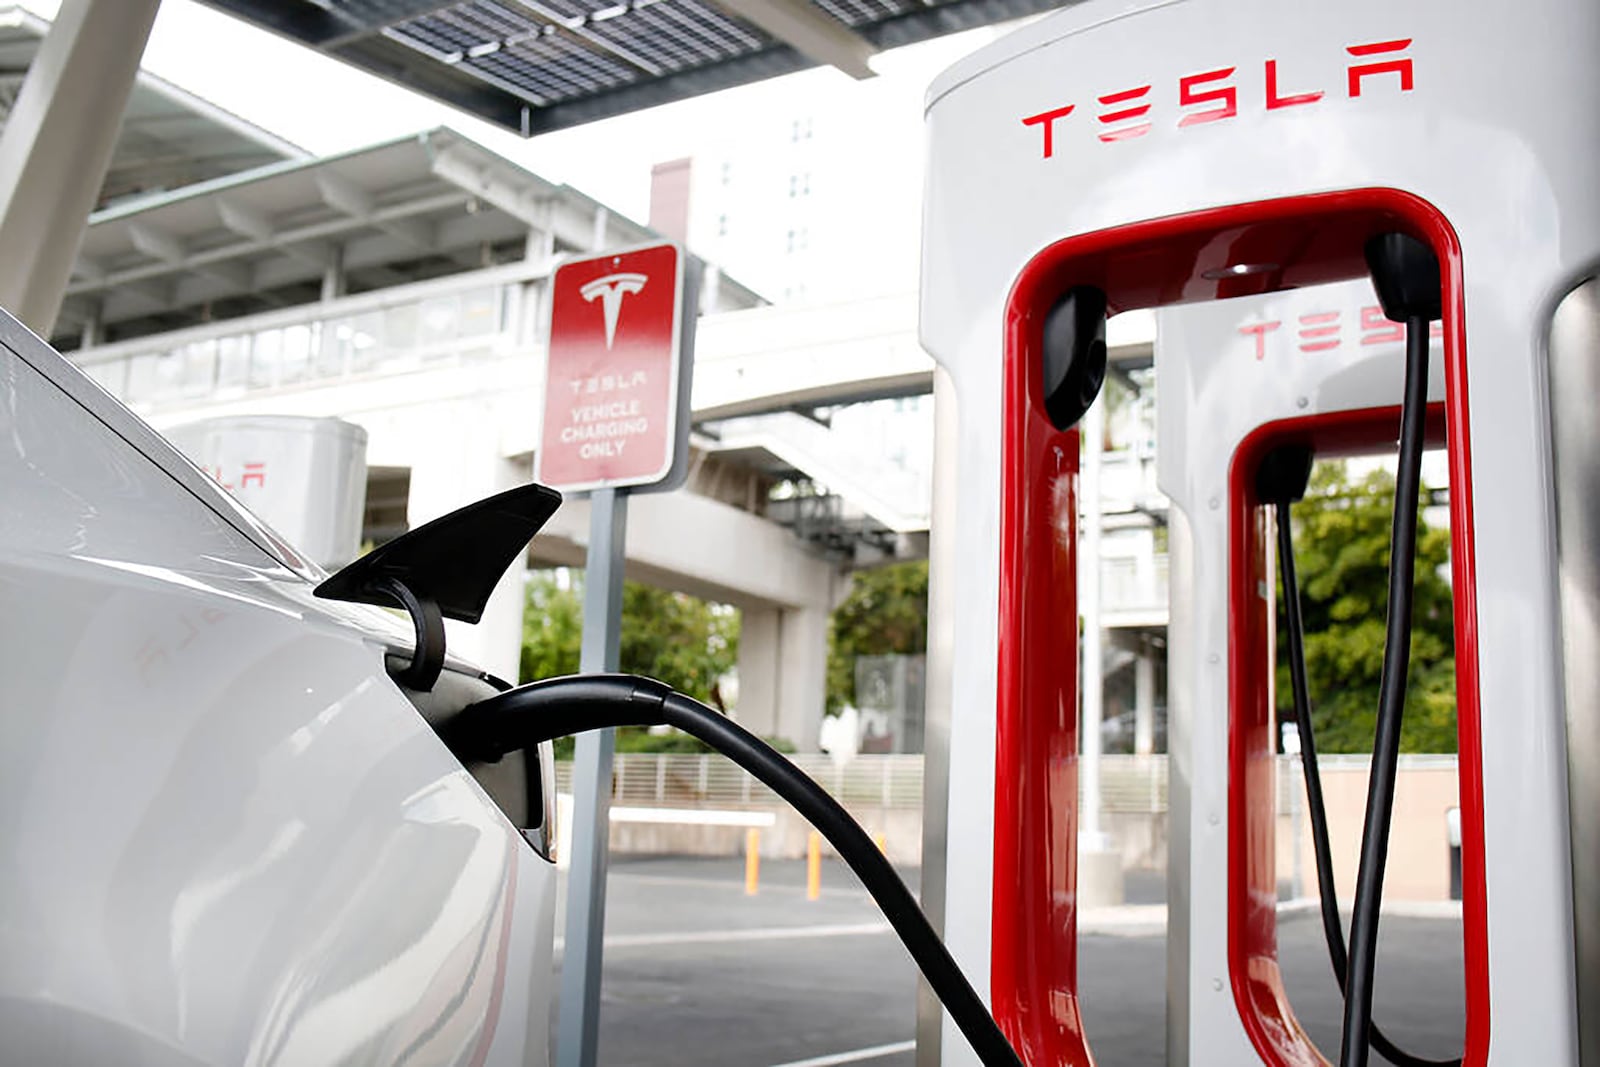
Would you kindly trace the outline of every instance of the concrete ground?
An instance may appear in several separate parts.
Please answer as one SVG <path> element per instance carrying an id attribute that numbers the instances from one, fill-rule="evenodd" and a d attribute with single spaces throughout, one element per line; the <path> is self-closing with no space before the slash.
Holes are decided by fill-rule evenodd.
<path id="1" fill-rule="evenodd" d="M 599 1062 L 607 1067 L 709 1067 L 715 1065 L 814 1067 L 859 1063 L 877 1067 L 911 1067 L 916 970 L 851 872 L 835 861 L 826 861 L 821 900 L 805 899 L 803 863 L 765 862 L 758 896 L 745 896 L 742 860 L 615 857 L 610 875 Z M 1161 877 L 1132 871 L 1127 888 L 1137 921 L 1091 924 L 1117 933 L 1085 933 L 1080 939 L 1080 984 L 1086 1029 L 1101 1067 L 1153 1067 L 1164 1063 L 1165 942 L 1159 928 L 1144 919 L 1165 893 Z M 1380 1024 L 1409 1051 L 1434 1058 L 1459 1054 L 1462 1025 L 1460 920 L 1388 916 L 1383 921 L 1376 999 Z M 1280 959 L 1291 1001 L 1308 1032 L 1325 1052 L 1336 1055 L 1341 1007 L 1314 912 L 1285 917 L 1280 923 Z M 917 871 L 902 872 L 915 889 Z"/>

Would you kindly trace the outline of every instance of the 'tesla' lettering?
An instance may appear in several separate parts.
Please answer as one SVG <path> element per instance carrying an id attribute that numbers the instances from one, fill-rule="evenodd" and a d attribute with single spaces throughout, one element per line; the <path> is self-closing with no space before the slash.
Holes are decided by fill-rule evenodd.
<path id="1" fill-rule="evenodd" d="M 1337 350 L 1345 343 L 1341 335 L 1341 309 L 1310 311 L 1298 314 L 1298 351 L 1310 355 Z M 1405 339 L 1405 325 L 1386 318 L 1378 305 L 1368 305 L 1358 309 L 1359 346 L 1403 343 Z M 1261 362 L 1267 357 L 1269 344 L 1268 336 L 1277 332 L 1285 323 L 1283 319 L 1264 319 L 1239 326 L 1238 333 L 1249 339 L 1255 362 Z M 1435 321 L 1430 328 L 1430 339 L 1443 338 L 1443 324 Z"/>
<path id="2" fill-rule="evenodd" d="M 1237 68 L 1230 66 L 1183 76 L 1178 79 L 1178 105 L 1188 110 L 1176 124 L 1179 129 L 1235 118 L 1239 113 L 1239 90 L 1232 80 Z M 1414 90 L 1414 65 L 1411 56 L 1401 54 L 1412 45 L 1412 37 L 1347 46 L 1346 90 L 1349 98 L 1361 98 L 1366 80 L 1385 74 L 1397 74 L 1400 93 Z M 1103 109 L 1096 117 L 1099 127 L 1098 140 L 1105 143 L 1123 142 L 1144 136 L 1152 130 L 1150 94 L 1154 84 L 1147 84 L 1096 96 L 1096 101 Z M 1315 104 L 1325 98 L 1324 90 L 1290 91 L 1281 86 L 1277 59 L 1266 59 L 1263 68 L 1263 102 L 1265 111 Z M 1076 104 L 1065 104 L 1020 118 L 1023 125 L 1041 129 L 1042 158 L 1049 159 L 1055 154 L 1057 125 L 1076 110 Z"/>

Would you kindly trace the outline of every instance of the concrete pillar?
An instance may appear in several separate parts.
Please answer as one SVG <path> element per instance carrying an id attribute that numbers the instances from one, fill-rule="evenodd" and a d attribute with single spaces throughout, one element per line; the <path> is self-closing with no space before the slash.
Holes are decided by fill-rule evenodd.
<path id="1" fill-rule="evenodd" d="M 828 612 L 818 607 L 786 609 L 781 613 L 779 643 L 780 659 L 777 735 L 794 743 L 801 752 L 818 751 L 820 730 L 825 707 Z"/>
<path id="2" fill-rule="evenodd" d="M 740 724 L 758 735 L 782 737 L 806 752 L 817 751 L 826 695 L 826 654 L 828 613 L 819 607 L 783 608 L 762 606 L 742 609 L 738 665 L 739 689 L 737 712 Z"/>
<path id="3" fill-rule="evenodd" d="M 742 607 L 740 618 L 740 635 L 737 665 L 738 683 L 737 717 L 742 726 L 761 736 L 773 736 L 777 733 L 778 718 L 780 610 L 774 607 Z"/>
<path id="4" fill-rule="evenodd" d="M 1148 647 L 1141 647 L 1135 661 L 1135 753 L 1139 755 L 1151 755 L 1154 750 L 1155 663 Z"/>
<path id="5" fill-rule="evenodd" d="M 412 462 L 407 517 L 412 528 L 465 505 L 514 486 L 526 480 L 512 463 L 498 456 L 497 443 L 489 431 L 473 432 L 464 418 L 450 423 L 461 432 L 440 435 Z M 499 581 L 478 625 L 446 620 L 447 646 L 449 651 L 510 682 L 519 681 L 526 562 L 522 556 Z"/>
<path id="6" fill-rule="evenodd" d="M 36 332 L 48 336 L 55 322 L 89 215 L 98 198 L 159 0 L 64 0 L 28 72 L 0 137 L 0 249 L 0 303 Z"/>

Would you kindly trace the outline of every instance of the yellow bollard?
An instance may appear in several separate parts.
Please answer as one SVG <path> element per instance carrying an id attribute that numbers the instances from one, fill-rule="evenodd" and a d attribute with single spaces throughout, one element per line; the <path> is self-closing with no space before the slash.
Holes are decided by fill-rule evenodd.
<path id="1" fill-rule="evenodd" d="M 807 899 L 813 901 L 820 899 L 821 857 L 821 834 L 813 830 L 809 835 L 807 857 Z"/>
<path id="2" fill-rule="evenodd" d="M 747 829 L 746 839 L 745 890 L 747 895 L 754 895 L 758 893 L 760 858 L 759 852 L 760 832 L 758 828 L 751 827 Z"/>

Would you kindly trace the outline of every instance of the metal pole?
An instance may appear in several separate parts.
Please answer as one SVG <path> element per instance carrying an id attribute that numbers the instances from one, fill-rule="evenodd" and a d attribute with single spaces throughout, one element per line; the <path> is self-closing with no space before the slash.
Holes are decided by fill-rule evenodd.
<path id="1" fill-rule="evenodd" d="M 160 0 L 63 0 L 9 111 L 0 140 L 0 249 L 0 304 L 40 335 L 49 337 L 65 294 L 81 239 L 112 159 L 122 121 Z"/>
<path id="2" fill-rule="evenodd" d="M 612 767 L 615 744 L 614 730 L 606 729 L 577 735 L 573 774 L 573 812 L 567 910 L 557 1037 L 557 1067 L 595 1067 L 600 1001 Z M 580 672 L 591 673 L 617 670 L 619 659 L 627 498 L 624 490 L 600 489 L 591 494 L 590 535 L 587 551 Z"/>

